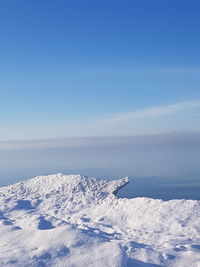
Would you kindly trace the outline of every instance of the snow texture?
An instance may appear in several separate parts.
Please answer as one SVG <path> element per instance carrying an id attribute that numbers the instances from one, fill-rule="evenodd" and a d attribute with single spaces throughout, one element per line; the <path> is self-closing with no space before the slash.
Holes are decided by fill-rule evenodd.
<path id="1" fill-rule="evenodd" d="M 190 200 L 177 200 L 163 201 L 158 199 L 142 198 L 127 199 L 123 198 L 119 199 L 115 196 L 117 191 L 128 183 L 128 178 L 108 181 L 74 175 L 55 174 L 47 176 L 41 176 L 0 188 L 0 266 L 59 266 L 80 267 L 89 266 L 100 267 L 104 266 L 113 267 L 118 266 L 139 267 L 157 267 L 161 266 L 172 267 L 200 267 L 200 201 Z"/>

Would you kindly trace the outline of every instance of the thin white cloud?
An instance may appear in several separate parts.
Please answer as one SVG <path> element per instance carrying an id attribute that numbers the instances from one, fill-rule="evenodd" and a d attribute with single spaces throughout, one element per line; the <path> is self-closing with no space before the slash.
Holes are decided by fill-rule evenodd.
<path id="1" fill-rule="evenodd" d="M 118 122 L 123 122 L 121 121 L 137 118 L 146 118 L 161 117 L 165 116 L 178 112 L 186 110 L 200 107 L 200 101 L 186 101 L 188 102 L 184 102 L 168 105 L 158 106 L 145 108 L 143 109 L 138 109 L 133 111 L 127 112 L 122 113 L 114 115 L 111 117 L 102 121 L 104 123 L 108 124 Z"/>

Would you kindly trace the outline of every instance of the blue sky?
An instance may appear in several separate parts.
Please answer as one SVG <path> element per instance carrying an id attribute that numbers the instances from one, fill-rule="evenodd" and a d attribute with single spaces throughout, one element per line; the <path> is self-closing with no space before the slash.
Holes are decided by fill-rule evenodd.
<path id="1" fill-rule="evenodd" d="M 200 34 L 199 1 L 162 1 L 158 0 L 118 1 L 87 1 L 53 1 L 49 0 L 37 1 L 4 1 L 0 3 L 0 119 L 1 126 L 0 140 L 16 140 L 66 137 L 70 136 L 133 135 L 154 134 L 200 130 Z"/>

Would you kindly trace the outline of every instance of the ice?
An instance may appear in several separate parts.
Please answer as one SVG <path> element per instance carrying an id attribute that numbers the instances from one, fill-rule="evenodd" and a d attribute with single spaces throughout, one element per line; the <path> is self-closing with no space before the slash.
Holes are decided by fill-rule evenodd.
<path id="1" fill-rule="evenodd" d="M 146 267 L 157 266 L 200 267 L 200 201 L 192 200 L 175 200 L 165 201 L 147 198 L 120 199 L 116 198 L 116 192 L 128 183 L 128 178 L 107 181 L 94 178 L 83 177 L 79 175 L 64 175 L 60 173 L 47 176 L 41 176 L 0 188 L 0 266 L 102 266 L 134 266 L 142 266 Z"/>

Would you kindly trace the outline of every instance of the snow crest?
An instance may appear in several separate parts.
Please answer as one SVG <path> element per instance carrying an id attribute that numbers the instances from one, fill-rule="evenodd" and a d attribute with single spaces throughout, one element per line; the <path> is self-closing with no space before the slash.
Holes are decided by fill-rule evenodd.
<path id="1" fill-rule="evenodd" d="M 115 195 L 117 191 L 128 183 L 128 177 L 117 180 L 106 181 L 94 178 L 83 177 L 79 175 L 64 175 L 60 173 L 47 176 L 41 176 L 0 188 L 0 266 L 105 266 L 176 266 L 185 267 L 189 266 L 200 267 L 200 201 L 190 200 L 178 200 L 164 201 L 157 199 L 144 198 L 126 199 L 118 199 Z"/>

